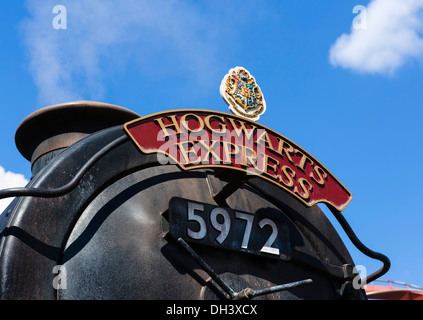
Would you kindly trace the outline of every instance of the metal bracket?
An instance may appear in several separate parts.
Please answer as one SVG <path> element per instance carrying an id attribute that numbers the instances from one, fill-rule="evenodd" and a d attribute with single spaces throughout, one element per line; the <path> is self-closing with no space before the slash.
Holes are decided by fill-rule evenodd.
<path id="1" fill-rule="evenodd" d="M 226 300 L 249 300 L 259 296 L 278 292 L 314 283 L 312 279 L 308 279 L 285 284 L 275 286 L 258 290 L 256 290 L 249 288 L 245 288 L 239 292 L 235 292 L 213 269 L 213 268 L 206 263 L 182 238 L 178 238 L 177 243 L 193 258 L 214 281 L 221 287 L 226 294 Z"/>
<path id="2" fill-rule="evenodd" d="M 229 170 L 215 170 L 215 177 L 208 174 L 206 175 L 207 183 L 208 183 L 211 197 L 219 204 L 223 203 L 227 198 L 244 185 L 248 181 L 250 177 L 244 174 L 235 173 Z M 227 184 L 223 185 L 222 179 L 229 179 L 229 182 Z"/>

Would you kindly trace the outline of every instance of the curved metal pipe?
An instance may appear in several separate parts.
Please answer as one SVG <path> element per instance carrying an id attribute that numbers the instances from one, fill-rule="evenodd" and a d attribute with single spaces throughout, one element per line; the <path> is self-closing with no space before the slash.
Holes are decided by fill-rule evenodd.
<path id="1" fill-rule="evenodd" d="M 365 246 L 358 238 L 340 211 L 336 210 L 335 208 L 329 207 L 331 211 L 353 244 L 364 254 L 374 259 L 381 261 L 383 265 L 380 269 L 361 280 L 366 284 L 369 283 L 380 277 L 384 274 L 390 269 L 391 263 L 388 257 L 380 253 L 374 251 Z"/>
<path id="2" fill-rule="evenodd" d="M 61 196 L 65 194 L 74 189 L 85 174 L 94 163 L 105 154 L 127 140 L 129 138 L 125 135 L 114 140 L 102 148 L 98 151 L 84 164 L 73 178 L 66 184 L 58 188 L 52 189 L 26 188 L 28 187 L 9 188 L 9 189 L 0 190 L 0 199 L 11 197 L 28 196 L 38 197 L 45 198 L 51 198 Z"/>

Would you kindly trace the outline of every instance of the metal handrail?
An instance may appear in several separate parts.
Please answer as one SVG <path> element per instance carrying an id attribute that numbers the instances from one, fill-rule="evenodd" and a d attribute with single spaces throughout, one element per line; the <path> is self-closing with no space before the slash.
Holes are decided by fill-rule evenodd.
<path id="1" fill-rule="evenodd" d="M 44 198 L 52 198 L 61 196 L 67 193 L 76 188 L 79 182 L 85 174 L 93 165 L 93 164 L 108 152 L 121 144 L 127 140 L 128 140 L 128 136 L 121 136 L 108 144 L 95 153 L 79 170 L 75 176 L 66 184 L 60 187 L 53 189 L 46 189 L 34 188 L 22 187 L 12 188 L 0 190 L 0 199 L 12 197 L 28 196 Z"/>
<path id="2" fill-rule="evenodd" d="M 371 258 L 381 261 L 384 265 L 378 270 L 362 280 L 361 282 L 366 284 L 375 280 L 383 275 L 390 269 L 391 263 L 388 257 L 380 253 L 374 251 L 365 246 L 358 238 L 355 234 L 351 227 L 346 220 L 342 213 L 333 207 L 329 206 L 331 211 L 341 226 L 351 241 L 356 247 L 358 249 L 364 254 Z"/>
<path id="3" fill-rule="evenodd" d="M 423 288 L 416 285 L 410 284 L 403 282 L 391 280 L 382 279 L 378 279 L 373 281 L 370 283 L 377 282 L 388 282 L 390 287 L 392 287 L 392 284 L 395 284 L 405 286 L 409 289 L 410 288 L 416 289 L 423 292 Z M 368 285 L 370 285 L 369 283 Z"/>

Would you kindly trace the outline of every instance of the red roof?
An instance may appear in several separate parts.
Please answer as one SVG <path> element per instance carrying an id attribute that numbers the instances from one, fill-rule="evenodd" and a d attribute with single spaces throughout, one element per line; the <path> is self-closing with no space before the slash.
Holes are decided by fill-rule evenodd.
<path id="1" fill-rule="evenodd" d="M 395 281 L 387 280 L 378 280 L 374 282 L 387 282 L 389 285 L 376 285 L 372 282 L 371 284 L 365 286 L 364 288 L 369 299 L 397 300 L 423 300 L 423 289 L 417 286 Z"/>

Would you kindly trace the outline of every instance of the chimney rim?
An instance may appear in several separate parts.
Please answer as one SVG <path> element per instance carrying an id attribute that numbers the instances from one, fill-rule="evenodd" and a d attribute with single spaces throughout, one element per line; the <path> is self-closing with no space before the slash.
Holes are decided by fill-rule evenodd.
<path id="1" fill-rule="evenodd" d="M 62 139 L 67 133 L 81 137 L 109 127 L 125 123 L 138 118 L 141 116 L 135 112 L 120 106 L 101 102 L 81 100 L 57 104 L 45 107 L 37 110 L 25 118 L 19 125 L 15 134 L 15 142 L 18 150 L 24 158 L 31 162 L 31 165 L 42 155 L 58 148 L 56 146 L 67 147 L 80 139 Z M 46 140 L 50 140 L 54 143 L 46 144 L 44 151 L 39 148 Z M 80 133 L 79 135 L 75 135 L 75 133 Z"/>

